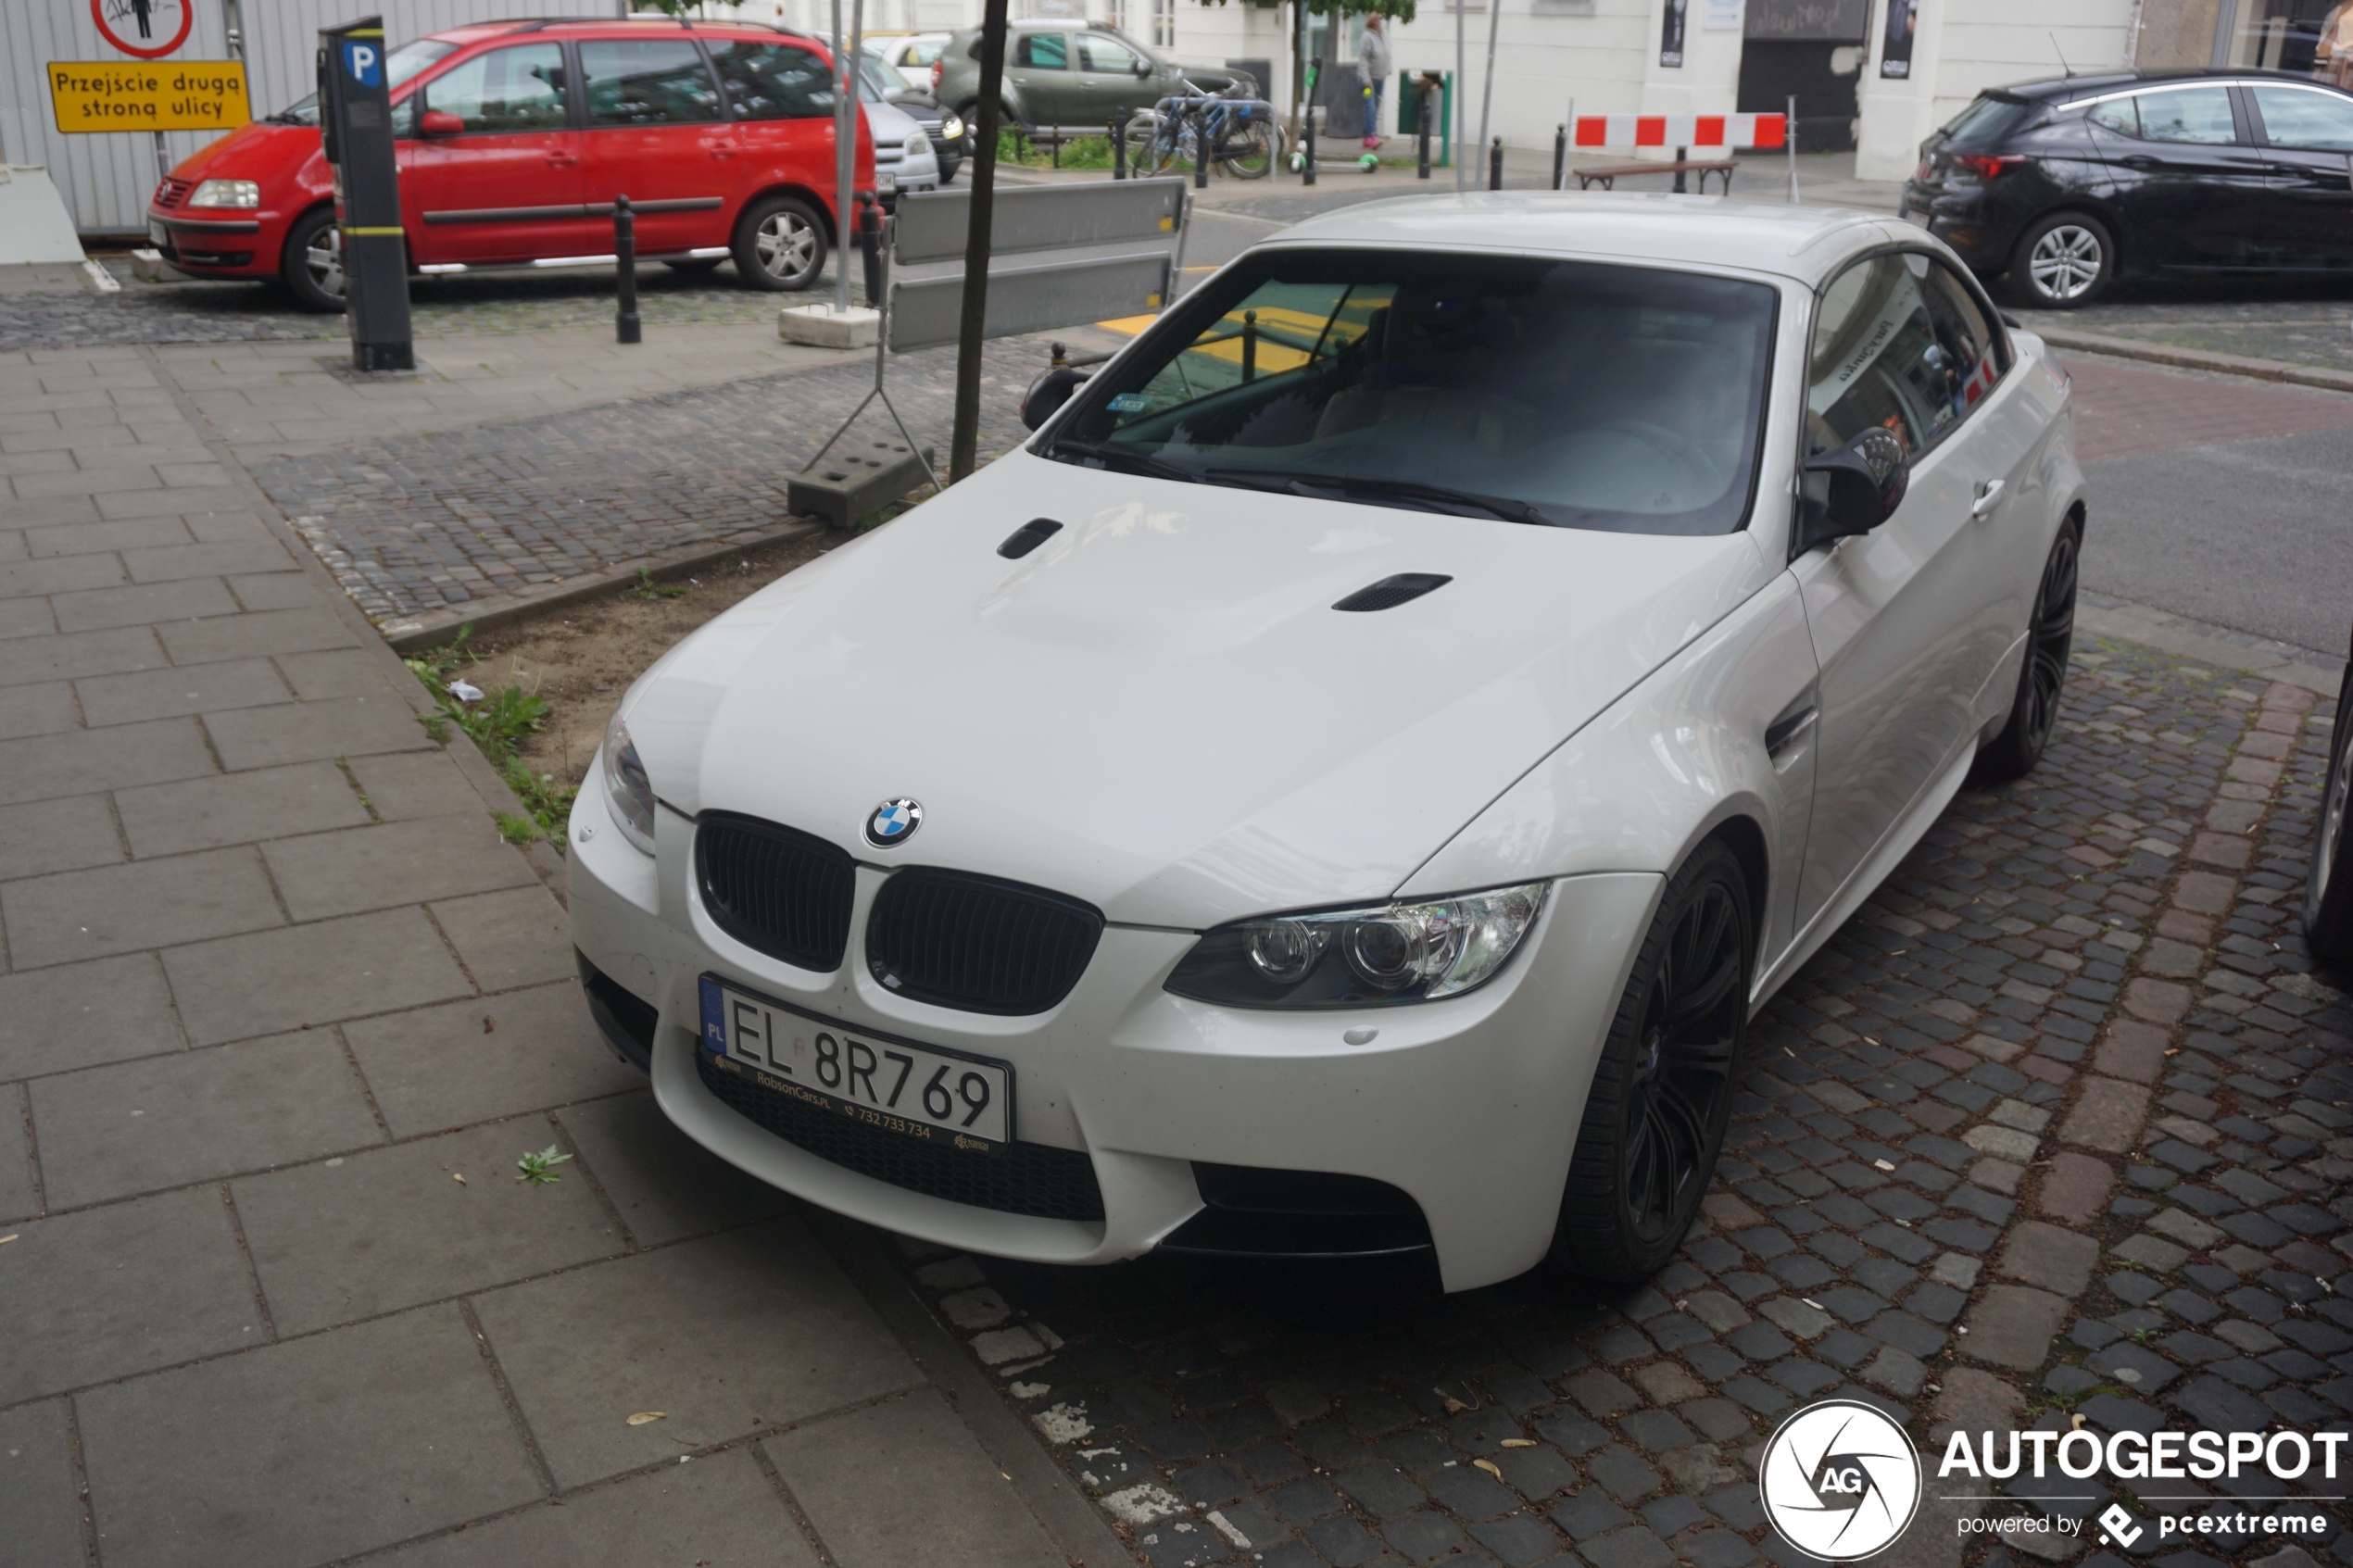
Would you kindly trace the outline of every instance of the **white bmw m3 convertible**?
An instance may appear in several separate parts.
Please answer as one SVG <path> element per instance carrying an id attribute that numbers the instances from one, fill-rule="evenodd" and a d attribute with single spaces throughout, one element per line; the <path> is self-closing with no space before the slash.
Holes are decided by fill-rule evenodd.
<path id="1" fill-rule="evenodd" d="M 625 695 L 571 822 L 570 907 L 591 1012 L 693 1139 L 781 1189 L 890 1230 L 988 1254 L 1076 1264 L 1148 1253 L 1420 1256 L 1450 1290 L 1502 1280 L 1541 1262 L 1618 1282 L 1656 1270 L 1689 1226 L 1724 1136 L 1746 1020 L 1879 884 L 1964 783 L 2026 771 L 2049 740 L 2068 664 L 2082 510 L 2068 380 L 2039 339 L 2006 323 L 1939 242 L 1892 220 L 1827 209 L 1655 195 L 1501 194 L 1361 205 L 1284 232 L 1222 269 L 1093 375 L 1019 452 L 749 599 L 674 647 Z"/>

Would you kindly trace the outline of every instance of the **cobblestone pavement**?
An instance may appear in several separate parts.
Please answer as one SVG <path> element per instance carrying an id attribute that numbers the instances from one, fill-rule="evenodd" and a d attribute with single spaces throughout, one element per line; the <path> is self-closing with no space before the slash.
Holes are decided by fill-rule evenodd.
<path id="1" fill-rule="evenodd" d="M 2120 288 L 2108 301 L 2076 311 L 2036 311 L 2007 302 L 2007 307 L 2030 327 L 2051 326 L 2094 332 L 2119 338 L 2341 370 L 2353 370 L 2353 282 L 2271 279 L 2191 287 L 2147 284 Z"/>
<path id="2" fill-rule="evenodd" d="M 1862 1397 L 1899 1414 L 1933 1459 L 1952 1429 L 2346 1428 L 2353 1404 L 2352 1010 L 2310 971 L 2294 914 L 2330 723 L 2311 692 L 2192 665 L 2133 645 L 2083 641 L 2053 751 L 2024 784 L 1965 794 L 1872 900 L 1765 1010 L 1717 1185 L 1680 1257 L 1645 1287 L 1597 1295 L 1540 1274 L 1454 1298 L 1416 1297 L 1394 1283 L 1142 1262 L 1097 1271 L 1047 1269 L 912 1248 L 915 1278 L 1151 1563 L 1428 1564 L 1741 1568 L 1761 1555 L 1797 1568 L 1757 1509 L 1755 1447 L 1780 1416 L 1819 1397 Z M 2005 1563 L 2006 1553 L 1957 1530 L 1966 1486 L 1933 1481 L 1899 1560 L 1908 1564 Z M 2005 1482 L 1994 1512 L 2086 1520 L 2115 1497 L 2148 1519 L 2130 1483 Z M 2232 1537 L 2138 1551 L 2165 1568 L 2270 1557 L 2281 1543 Z M 2082 1536 L 2017 1534 L 2012 1547 L 2057 1562 L 2084 1551 Z M 2309 1552 L 2353 1564 L 2353 1538 L 2331 1527 Z M 2254 1477 L 2208 1495 L 2271 1491 Z"/>
<path id="3" fill-rule="evenodd" d="M 369 616 L 379 621 L 459 607 L 485 594 L 514 591 L 705 540 L 716 543 L 786 521 L 786 483 L 873 386 L 873 362 L 862 358 L 822 369 L 770 375 L 526 420 L 343 448 L 258 466 L 254 474 Z M 1046 362 L 1045 337 L 1006 339 L 989 345 L 984 362 L 980 449 L 985 461 L 1026 435 L 1017 420 L 1020 394 Z M 894 358 L 887 373 L 891 397 L 917 439 L 945 459 L 953 412 L 952 347 Z M 880 405 L 870 408 L 845 442 L 898 438 Z"/>
<path id="4" fill-rule="evenodd" d="M 273 283 L 192 282 L 160 284 L 136 283 L 118 263 L 124 287 L 112 295 L 78 289 L 0 295 L 0 352 L 176 343 L 346 340 L 344 318 L 304 310 Z M 457 333 L 512 332 L 610 325 L 615 311 L 615 274 L 609 270 L 555 274 L 515 274 L 411 279 L 412 332 L 421 339 Z M 693 277 L 653 266 L 640 272 L 640 315 L 647 328 L 689 323 L 735 321 L 772 327 L 777 307 L 794 298 L 739 287 L 731 267 Z"/>

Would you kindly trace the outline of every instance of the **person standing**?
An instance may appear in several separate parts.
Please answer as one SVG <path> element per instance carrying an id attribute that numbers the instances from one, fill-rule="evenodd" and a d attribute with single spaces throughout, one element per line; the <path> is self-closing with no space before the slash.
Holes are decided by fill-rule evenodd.
<path id="1" fill-rule="evenodd" d="M 1391 54 L 1384 33 L 1384 18 L 1378 12 L 1367 17 L 1358 47 L 1358 64 L 1365 99 L 1364 147 L 1378 148 L 1382 139 L 1379 133 L 1380 109 L 1385 82 L 1392 67 Z"/>

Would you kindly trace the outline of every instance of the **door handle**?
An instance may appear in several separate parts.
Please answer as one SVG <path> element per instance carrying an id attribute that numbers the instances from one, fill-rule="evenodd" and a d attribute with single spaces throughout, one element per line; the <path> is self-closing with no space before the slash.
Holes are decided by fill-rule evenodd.
<path id="1" fill-rule="evenodd" d="M 1995 509 L 2005 490 L 2005 481 L 1994 479 L 1986 482 L 1979 487 L 1969 513 L 1973 519 L 1982 519 Z"/>
<path id="2" fill-rule="evenodd" d="M 2117 160 L 2125 167 L 2143 171 L 2159 169 L 2162 165 L 2162 160 L 2155 157 L 2147 155 L 2130 155 Z"/>
<path id="3" fill-rule="evenodd" d="M 552 168 L 567 168 L 576 166 L 577 159 L 572 154 L 560 152 L 550 152 L 547 156 L 547 163 Z"/>

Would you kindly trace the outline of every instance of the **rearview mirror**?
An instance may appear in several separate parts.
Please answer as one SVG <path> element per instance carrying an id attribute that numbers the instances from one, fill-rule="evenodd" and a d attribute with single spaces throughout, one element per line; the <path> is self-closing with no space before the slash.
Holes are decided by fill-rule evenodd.
<path id="1" fill-rule="evenodd" d="M 1842 537 L 1869 533 L 1899 508 L 1908 487 L 1908 468 L 1901 441 L 1886 428 L 1872 428 L 1862 433 L 1841 447 L 1806 457 L 1802 471 L 1827 477 L 1827 496 L 1818 500 L 1807 494 L 1801 508 L 1799 550 Z"/>
<path id="2" fill-rule="evenodd" d="M 452 112 L 429 109 L 420 118 L 419 128 L 421 134 L 427 137 L 450 136 L 463 133 L 465 128 L 463 119 Z"/>

